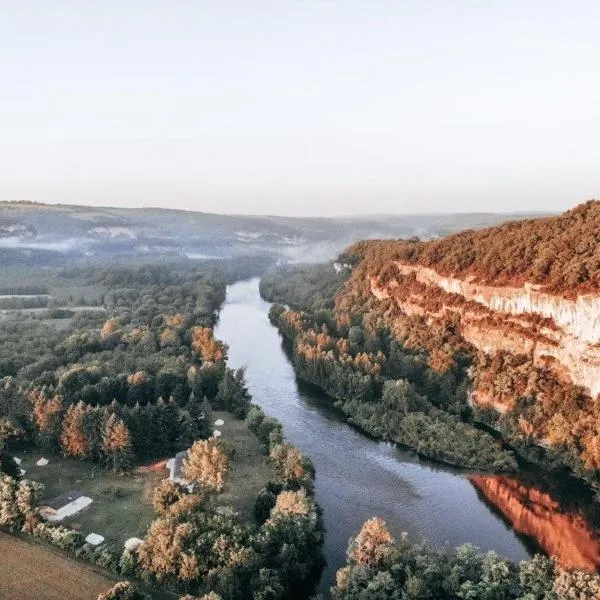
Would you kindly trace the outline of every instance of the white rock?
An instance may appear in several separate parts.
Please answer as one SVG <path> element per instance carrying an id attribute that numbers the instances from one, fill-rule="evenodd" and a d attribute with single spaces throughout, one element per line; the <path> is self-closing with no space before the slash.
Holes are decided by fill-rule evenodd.
<path id="1" fill-rule="evenodd" d="M 213 432 L 213 437 L 220 437 L 222 435 L 221 431 L 215 429 Z"/>
<path id="2" fill-rule="evenodd" d="M 13 457 L 14 462 L 18 465 L 20 465 L 22 463 L 22 459 L 21 459 L 17 457 Z"/>
<path id="3" fill-rule="evenodd" d="M 20 475 L 22 476 L 26 474 L 26 470 L 21 468 L 20 471 Z"/>
<path id="4" fill-rule="evenodd" d="M 222 426 L 226 423 L 221 419 L 219 419 L 215 421 L 215 425 L 218 426 Z"/>
<path id="5" fill-rule="evenodd" d="M 86 542 L 94 546 L 98 546 L 103 543 L 105 538 L 102 536 L 98 534 L 94 533 L 90 533 L 85 539 Z"/>
<path id="6" fill-rule="evenodd" d="M 45 458 L 40 458 L 36 463 L 37 466 L 46 466 L 49 462 L 49 460 Z"/>

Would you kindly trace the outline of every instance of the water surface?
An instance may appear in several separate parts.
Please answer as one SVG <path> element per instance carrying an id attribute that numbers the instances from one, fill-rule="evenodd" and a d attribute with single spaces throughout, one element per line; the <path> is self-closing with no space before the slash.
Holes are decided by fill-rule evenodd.
<path id="1" fill-rule="evenodd" d="M 367 518 L 376 515 L 385 519 L 394 536 L 406 531 L 413 537 L 425 537 L 438 545 L 455 546 L 468 541 L 486 550 L 491 549 L 515 561 L 529 557 L 526 541 L 515 533 L 499 512 L 486 503 L 464 473 L 416 460 L 412 454 L 398 449 L 390 444 L 371 440 L 345 423 L 331 406 L 331 402 L 318 393 L 299 385 L 279 335 L 268 319 L 269 304 L 260 298 L 257 278 L 230 285 L 215 335 L 229 345 L 229 362 L 232 367 L 246 366 L 248 385 L 254 400 L 269 415 L 281 420 L 287 438 L 311 457 L 316 468 L 316 497 L 323 510 L 326 530 L 325 553 L 328 563 L 322 578 L 321 589 L 326 591 L 334 582 L 335 572 L 345 561 L 345 554 L 349 538 L 356 533 Z"/>

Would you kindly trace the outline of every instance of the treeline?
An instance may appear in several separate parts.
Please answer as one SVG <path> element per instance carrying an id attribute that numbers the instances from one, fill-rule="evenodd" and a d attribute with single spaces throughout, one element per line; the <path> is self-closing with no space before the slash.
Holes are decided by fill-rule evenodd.
<path id="1" fill-rule="evenodd" d="M 34 322 L 0 322 L 0 333 L 4 334 L 0 354 L 0 417 L 8 418 L 24 432 L 24 436 L 46 449 L 85 459 L 103 462 L 120 471 L 138 461 L 169 454 L 208 434 L 205 406 L 223 407 L 244 417 L 249 401 L 242 373 L 234 373 L 226 367 L 227 348 L 213 337 L 211 328 L 225 296 L 226 277 L 217 270 L 197 268 L 171 272 L 159 266 L 128 270 L 93 269 L 89 272 L 77 271 L 78 276 L 107 286 L 105 300 L 110 314 L 79 314 L 73 321 L 73 327 L 63 332 Z"/>
<path id="2" fill-rule="evenodd" d="M 331 264 L 307 264 L 305 265 L 295 265 L 281 266 L 276 269 L 272 269 L 263 275 L 260 282 L 260 292 L 262 297 L 268 301 L 283 304 L 295 309 L 309 310 L 332 309 L 335 295 L 341 290 L 350 273 L 349 269 L 337 264 L 337 269 Z"/>
<path id="3" fill-rule="evenodd" d="M 426 543 L 413 543 L 405 536 L 395 542 L 382 519 L 374 518 L 366 522 L 357 536 L 349 544 L 347 565 L 338 571 L 332 594 L 334 600 L 456 600 L 460 599 L 495 600 L 595 600 L 600 597 L 600 576 L 594 573 L 564 569 L 552 560 L 538 555 L 517 565 L 491 552 L 484 554 L 472 545 L 462 545 L 452 553 L 431 546 Z"/>
<path id="4" fill-rule="evenodd" d="M 287 310 L 282 305 L 272 305 L 270 319 L 293 346 L 293 361 L 298 377 L 318 386 L 337 401 L 337 405 L 347 416 L 349 421 L 374 437 L 395 442 L 413 449 L 422 456 L 452 465 L 501 472 L 517 470 L 516 459 L 489 434 L 477 428 L 470 422 L 471 410 L 467 402 L 468 370 L 469 362 L 466 356 L 456 355 L 453 368 L 441 373 L 429 368 L 426 354 L 405 348 L 384 329 L 373 335 L 357 324 L 349 327 L 338 323 L 330 310 L 310 313 Z"/>

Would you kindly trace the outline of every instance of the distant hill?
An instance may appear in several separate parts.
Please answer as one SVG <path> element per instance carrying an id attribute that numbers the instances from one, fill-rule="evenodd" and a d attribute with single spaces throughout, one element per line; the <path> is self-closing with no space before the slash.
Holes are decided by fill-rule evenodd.
<path id="1" fill-rule="evenodd" d="M 333 218 L 297 218 L 270 216 L 223 215 L 199 212 L 151 208 L 136 209 L 57 205 L 23 202 L 0 202 L 0 258 L 11 263 L 60 264 L 64 262 L 122 260 L 163 256 L 198 258 L 215 258 L 267 253 L 283 261 L 318 261 L 332 258 L 348 245 L 360 239 L 420 237 L 430 239 L 466 228 L 478 228 L 500 223 L 516 215 L 478 213 L 464 214 L 351 217 Z"/>

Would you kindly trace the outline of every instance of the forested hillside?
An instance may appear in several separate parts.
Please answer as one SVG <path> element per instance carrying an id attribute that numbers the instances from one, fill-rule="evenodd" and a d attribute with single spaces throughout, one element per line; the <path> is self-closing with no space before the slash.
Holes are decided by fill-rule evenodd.
<path id="1" fill-rule="evenodd" d="M 286 338 L 292 342 L 297 373 L 334 396 L 351 420 L 369 433 L 413 447 L 421 454 L 452 463 L 498 470 L 516 468 L 512 459 L 479 428 L 479 421 L 497 430 L 519 455 L 550 468 L 566 466 L 595 483 L 600 463 L 600 430 L 597 425 L 600 360 L 598 351 L 600 248 L 600 202 L 589 202 L 557 217 L 509 223 L 486 230 L 470 231 L 433 241 L 362 242 L 349 248 L 338 261 L 352 267 L 345 286 L 338 285 L 333 308 L 322 300 L 317 307 L 306 301 L 312 290 L 335 289 L 332 267 L 321 282 L 299 281 L 301 291 L 289 292 L 286 283 L 266 281 L 262 289 L 266 298 L 288 306 L 273 306 L 272 318 Z M 295 280 L 288 272 L 284 281 Z"/>

